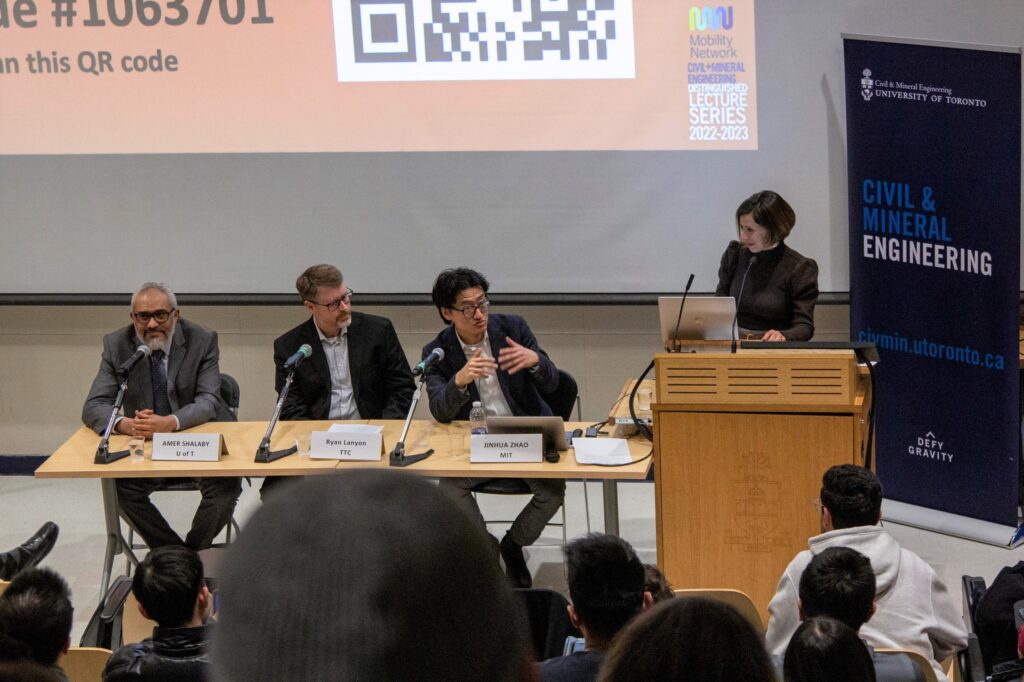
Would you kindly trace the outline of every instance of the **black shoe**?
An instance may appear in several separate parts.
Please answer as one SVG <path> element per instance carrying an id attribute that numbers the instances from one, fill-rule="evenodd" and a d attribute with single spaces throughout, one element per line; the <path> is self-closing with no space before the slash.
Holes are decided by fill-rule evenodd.
<path id="1" fill-rule="evenodd" d="M 507 533 L 501 541 L 499 546 L 500 554 L 505 564 L 506 574 L 513 587 L 518 588 L 532 588 L 532 577 L 529 571 L 523 552 L 523 548 L 512 541 Z"/>
<path id="2" fill-rule="evenodd" d="M 46 522 L 35 534 L 24 543 L 16 548 L 0 555 L 0 579 L 9 580 L 19 573 L 34 567 L 40 563 L 55 545 L 60 530 L 54 522 Z"/>

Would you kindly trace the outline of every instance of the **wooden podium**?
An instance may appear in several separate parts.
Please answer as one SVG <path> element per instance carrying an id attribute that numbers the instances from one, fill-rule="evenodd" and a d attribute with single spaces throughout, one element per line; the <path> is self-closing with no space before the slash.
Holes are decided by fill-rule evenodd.
<path id="1" fill-rule="evenodd" d="M 742 350 L 735 354 L 718 352 L 658 354 L 655 359 L 657 388 L 653 412 L 654 419 L 657 540 L 658 564 L 675 588 L 734 588 L 748 593 L 766 622 L 767 607 L 785 567 L 795 554 L 806 547 L 808 538 L 819 533 L 819 511 L 812 505 L 818 498 L 822 474 L 830 466 L 843 463 L 863 464 L 861 443 L 867 436 L 866 409 L 870 381 L 857 364 L 852 350 Z"/>

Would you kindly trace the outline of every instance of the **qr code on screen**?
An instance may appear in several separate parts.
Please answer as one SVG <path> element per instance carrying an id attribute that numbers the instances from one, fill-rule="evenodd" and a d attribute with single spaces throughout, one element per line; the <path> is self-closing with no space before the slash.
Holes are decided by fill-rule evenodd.
<path id="1" fill-rule="evenodd" d="M 616 79 L 635 78 L 632 0 L 332 0 L 339 82 L 396 81 L 561 79 Z"/>

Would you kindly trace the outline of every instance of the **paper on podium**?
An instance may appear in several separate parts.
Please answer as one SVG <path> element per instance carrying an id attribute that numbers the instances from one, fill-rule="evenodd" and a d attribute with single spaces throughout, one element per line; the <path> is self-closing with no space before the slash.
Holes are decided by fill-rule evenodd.
<path id="1" fill-rule="evenodd" d="M 617 438 L 576 438 L 572 440 L 575 453 L 575 458 L 578 464 L 595 464 L 599 465 L 620 464 L 627 464 L 633 461 L 626 439 Z"/>
<path id="2" fill-rule="evenodd" d="M 330 432 L 360 433 L 363 434 L 380 434 L 383 430 L 383 426 L 378 425 L 356 424 L 344 424 L 334 423 L 329 429 Z"/>

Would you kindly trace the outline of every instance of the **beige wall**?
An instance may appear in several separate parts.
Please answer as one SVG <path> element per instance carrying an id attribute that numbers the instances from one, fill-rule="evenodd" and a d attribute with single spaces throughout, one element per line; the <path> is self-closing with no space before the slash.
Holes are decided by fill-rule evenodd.
<path id="1" fill-rule="evenodd" d="M 79 425 L 81 406 L 98 367 L 102 335 L 129 322 L 127 307 L 93 306 L 0 306 L 0 454 L 50 454 Z M 606 413 L 626 378 L 640 373 L 660 346 L 655 306 L 519 306 L 514 310 L 527 318 L 539 341 L 558 366 L 571 372 L 579 383 L 585 419 L 597 421 Z M 184 306 L 184 316 L 219 332 L 222 370 L 239 380 L 242 395 L 240 414 L 242 420 L 268 419 L 274 405 L 272 339 L 306 318 L 304 308 L 297 306 Z M 388 316 L 394 323 L 409 359 L 418 361 L 421 347 L 435 336 L 442 324 L 434 308 L 427 306 L 362 307 L 363 311 Z M 818 306 L 816 340 L 846 340 L 849 334 L 848 306 Z M 417 416 L 427 416 L 425 395 Z"/>

